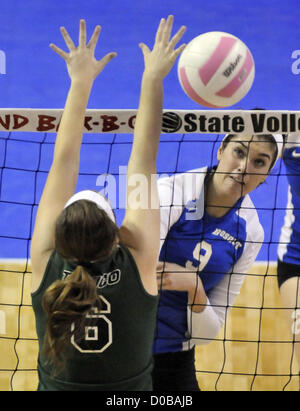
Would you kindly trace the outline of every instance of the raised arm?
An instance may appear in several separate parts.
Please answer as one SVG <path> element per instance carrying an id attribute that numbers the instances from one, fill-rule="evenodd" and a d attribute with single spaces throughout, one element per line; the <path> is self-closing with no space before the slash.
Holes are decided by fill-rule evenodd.
<path id="1" fill-rule="evenodd" d="M 139 106 L 135 125 L 133 145 L 128 167 L 127 186 L 127 208 L 125 218 L 121 228 L 121 240 L 131 248 L 143 278 L 148 278 L 150 274 L 154 278 L 159 249 L 160 214 L 156 180 L 156 160 L 161 132 L 163 95 L 163 81 L 173 66 L 177 57 L 183 49 L 184 45 L 174 49 L 186 29 L 183 25 L 170 40 L 173 23 L 173 16 L 169 16 L 167 20 L 161 19 L 156 35 L 152 52 L 145 44 L 140 43 L 144 58 L 145 67 L 142 79 Z M 140 183 L 140 192 L 139 201 L 143 197 L 139 205 L 135 200 L 137 196 L 137 183 Z"/>
<path id="2" fill-rule="evenodd" d="M 109 53 L 98 62 L 94 57 L 94 52 L 100 32 L 100 26 L 96 27 L 88 44 L 86 44 L 86 29 L 85 20 L 80 20 L 79 43 L 77 48 L 63 26 L 61 32 L 70 53 L 62 50 L 52 43 L 50 47 L 65 60 L 71 82 L 56 140 L 53 160 L 38 208 L 31 247 L 31 256 L 33 276 L 33 289 L 39 283 L 49 257 L 54 247 L 54 232 L 56 219 L 64 207 L 67 201 L 74 193 L 76 187 L 79 169 L 80 151 L 84 122 L 85 113 L 92 86 L 95 79 L 109 61 L 114 57 L 116 53 Z"/>

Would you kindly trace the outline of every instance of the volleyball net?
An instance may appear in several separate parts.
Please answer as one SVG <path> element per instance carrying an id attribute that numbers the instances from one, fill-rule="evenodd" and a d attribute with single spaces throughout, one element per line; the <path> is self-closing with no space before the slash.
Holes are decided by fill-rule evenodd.
<path id="1" fill-rule="evenodd" d="M 35 390 L 37 385 L 36 364 L 38 347 L 30 295 L 31 268 L 30 261 L 30 242 L 37 208 L 52 160 L 56 134 L 62 113 L 62 109 L 0 109 L 0 345 L 0 390 Z M 227 316 L 224 326 L 215 340 L 208 344 L 196 347 L 196 361 L 197 377 L 202 390 L 299 390 L 298 371 L 294 350 L 295 342 L 285 319 L 285 310 L 279 297 L 276 274 L 277 249 L 287 203 L 287 183 L 285 169 L 280 159 L 267 179 L 266 183 L 251 194 L 265 232 L 264 242 L 256 262 L 247 275 L 239 296 Z M 217 162 L 217 150 L 225 134 L 286 134 L 300 131 L 300 112 L 295 111 L 231 110 L 206 110 L 202 111 L 164 110 L 161 139 L 157 163 L 158 176 L 171 175 L 206 166 L 214 166 Z M 136 114 L 136 110 L 87 110 L 85 120 L 80 167 L 77 190 L 88 189 L 106 192 L 115 209 L 118 224 L 121 224 L 125 212 L 124 208 L 126 191 L 126 168 L 129 158 Z"/>

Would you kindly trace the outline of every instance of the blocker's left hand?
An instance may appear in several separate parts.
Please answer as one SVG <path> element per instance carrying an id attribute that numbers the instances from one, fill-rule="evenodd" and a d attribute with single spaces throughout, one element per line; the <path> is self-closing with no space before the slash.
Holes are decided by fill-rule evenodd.
<path id="1" fill-rule="evenodd" d="M 85 20 L 80 20 L 79 40 L 79 44 L 77 48 L 64 26 L 59 29 L 69 50 L 69 54 L 52 43 L 50 45 L 51 49 L 64 59 L 67 65 L 69 75 L 72 81 L 93 81 L 101 72 L 109 61 L 116 56 L 115 52 L 108 53 L 99 61 L 95 59 L 94 54 L 95 48 L 97 44 L 101 29 L 99 25 L 95 27 L 94 31 L 87 45 L 86 42 L 86 24 Z"/>

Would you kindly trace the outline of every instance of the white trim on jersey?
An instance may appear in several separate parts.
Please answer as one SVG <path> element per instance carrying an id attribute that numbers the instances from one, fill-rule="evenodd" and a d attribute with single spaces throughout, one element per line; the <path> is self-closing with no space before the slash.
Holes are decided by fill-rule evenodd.
<path id="1" fill-rule="evenodd" d="M 158 180 L 158 188 L 160 203 L 160 209 L 161 221 L 160 230 L 161 248 L 170 229 L 180 217 L 185 207 L 190 200 L 192 200 L 197 209 L 196 214 L 197 218 L 201 219 L 204 212 L 204 182 L 207 172 L 207 166 L 189 171 L 188 173 L 176 174 L 170 177 L 165 177 Z M 193 214 L 195 216 L 194 211 Z"/>
<path id="2" fill-rule="evenodd" d="M 254 263 L 264 239 L 264 232 L 258 218 L 256 210 L 249 196 L 246 196 L 241 204 L 240 209 L 236 211 L 239 216 L 247 221 L 247 235 L 243 254 L 233 267 L 213 289 L 210 293 L 208 305 L 202 312 L 198 313 L 193 312 L 188 307 L 188 322 L 191 338 L 189 342 L 185 344 L 184 348 L 189 349 L 191 344 L 200 345 L 207 344 L 216 337 L 225 322 L 229 310 L 233 305 L 235 300 L 239 293 L 246 276 Z"/>
<path id="3" fill-rule="evenodd" d="M 264 239 L 264 232 L 259 220 L 256 210 L 248 194 L 243 200 L 237 214 L 247 222 L 247 235 L 243 254 L 238 261 L 216 286 L 211 291 L 205 309 L 199 313 L 192 312 L 188 305 L 187 310 L 188 334 L 191 338 L 187 342 L 183 343 L 183 350 L 188 350 L 194 345 L 208 344 L 211 340 L 215 338 L 223 325 L 229 308 L 233 305 L 243 283 L 246 275 L 249 271 L 255 260 L 258 254 Z M 201 198 L 198 202 L 198 217 L 202 218 L 204 211 L 204 182 L 207 171 L 207 166 L 184 174 L 178 174 L 169 178 L 164 178 L 158 181 L 161 209 L 161 246 L 173 224 L 179 219 L 185 206 L 191 198 L 194 200 Z M 185 175 L 196 173 L 199 177 L 194 180 L 195 185 L 191 186 L 185 186 Z M 179 270 L 185 270 L 180 265 Z M 164 267 L 167 268 L 167 262 Z"/>
<path id="4" fill-rule="evenodd" d="M 296 146 L 294 147 L 299 147 L 300 143 L 300 136 L 299 132 L 297 133 L 290 133 L 287 138 L 284 145 L 284 150 Z"/>
<path id="5" fill-rule="evenodd" d="M 287 248 L 291 241 L 291 237 L 293 232 L 292 227 L 293 223 L 295 222 L 294 207 L 292 200 L 292 197 L 291 188 L 289 184 L 288 189 L 288 198 L 286 212 L 284 218 L 284 224 L 281 229 L 281 231 L 278 248 L 278 256 L 281 261 L 283 261 L 283 257 L 287 252 Z"/>

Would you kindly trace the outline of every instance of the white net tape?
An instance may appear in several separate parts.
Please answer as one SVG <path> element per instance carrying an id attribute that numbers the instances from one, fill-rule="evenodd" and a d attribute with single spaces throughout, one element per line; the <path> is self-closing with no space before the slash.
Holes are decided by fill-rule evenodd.
<path id="1" fill-rule="evenodd" d="M 192 110 L 188 111 L 184 110 L 169 110 L 164 110 L 162 130 L 165 133 L 211 133 L 222 134 L 233 133 L 237 134 L 246 132 L 253 134 L 278 133 L 287 133 L 300 131 L 300 111 L 248 110 Z M 5 108 L 0 110 L 0 131 L 56 132 L 58 128 L 63 109 L 41 109 Z M 92 109 L 86 111 L 84 133 L 110 133 L 123 134 L 132 133 L 134 126 L 137 111 L 133 109 L 123 110 L 110 110 Z"/>

